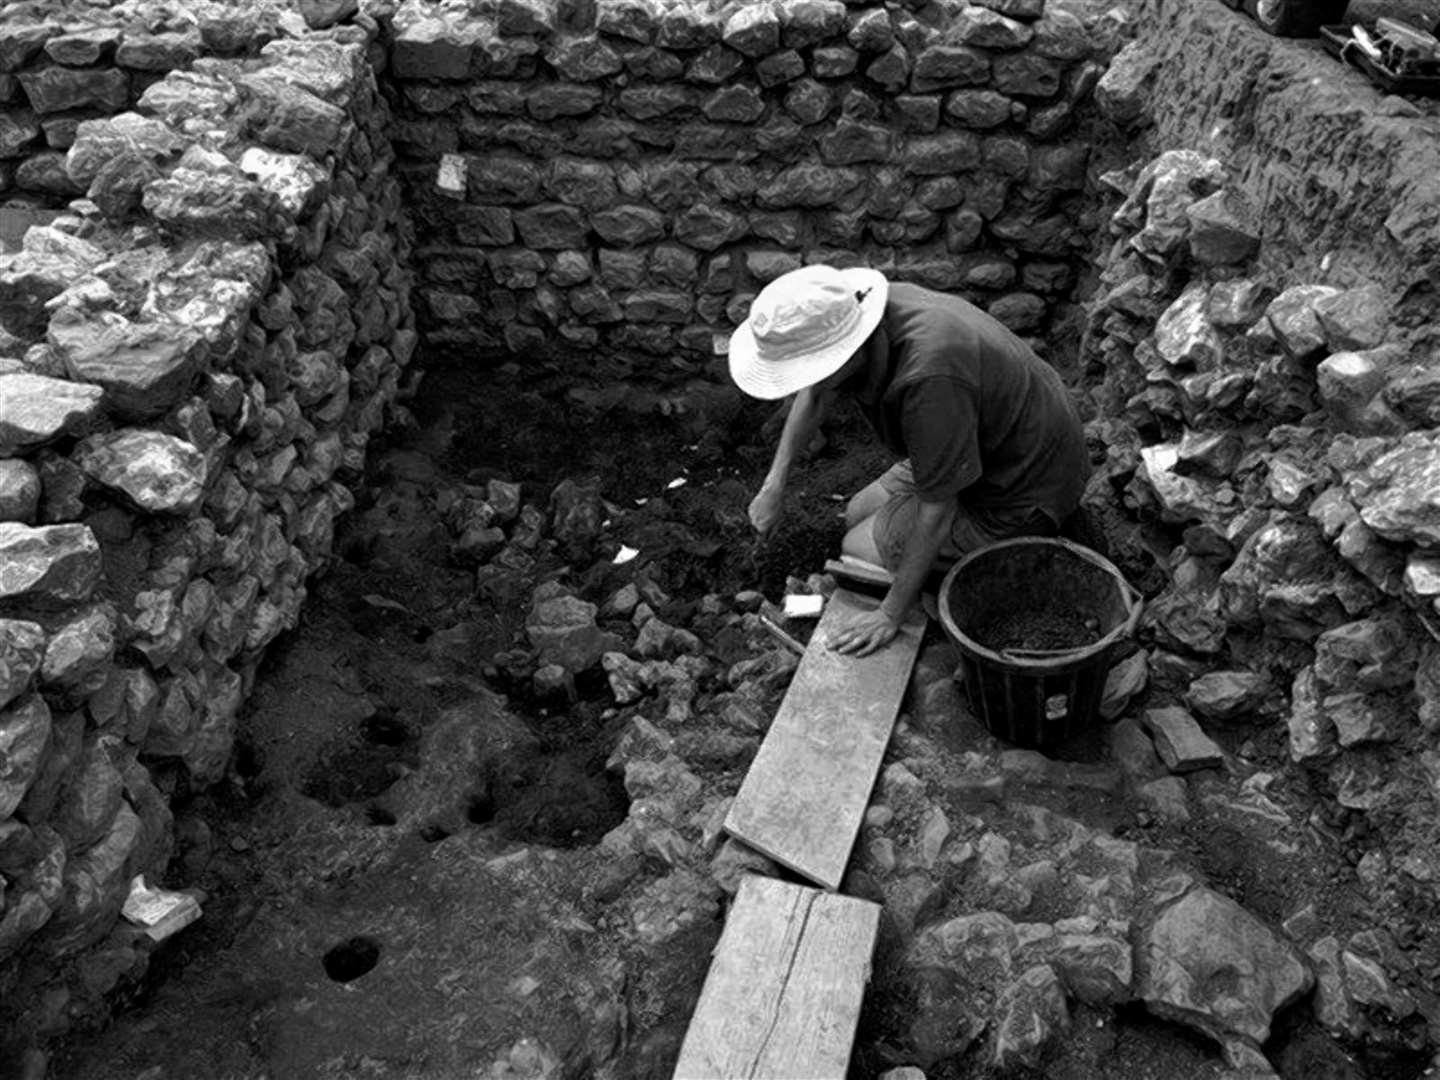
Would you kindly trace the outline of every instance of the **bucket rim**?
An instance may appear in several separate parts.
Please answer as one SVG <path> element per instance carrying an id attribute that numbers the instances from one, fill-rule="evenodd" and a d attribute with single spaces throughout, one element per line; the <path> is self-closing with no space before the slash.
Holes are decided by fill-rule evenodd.
<path id="1" fill-rule="evenodd" d="M 1142 596 L 1112 562 L 1093 550 L 1063 537 L 1021 536 L 996 541 L 966 554 L 949 569 L 942 580 L 937 597 L 937 607 L 944 631 L 961 649 L 991 662 L 1021 673 L 1049 673 L 1091 660 L 1126 640 L 1133 634 L 1142 614 Z M 982 645 L 961 630 L 951 617 L 948 599 L 955 580 L 964 569 L 978 559 L 1001 549 L 1018 545 L 1048 546 L 1062 549 L 1105 572 L 1119 584 L 1127 611 L 1126 618 L 1116 627 L 1094 642 L 1041 659 L 1028 659 L 1007 654 Z"/>

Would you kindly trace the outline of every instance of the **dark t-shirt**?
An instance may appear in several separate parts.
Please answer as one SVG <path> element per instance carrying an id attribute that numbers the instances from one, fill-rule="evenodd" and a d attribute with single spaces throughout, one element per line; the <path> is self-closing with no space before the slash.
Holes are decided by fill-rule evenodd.
<path id="1" fill-rule="evenodd" d="M 1090 470 L 1079 416 L 1058 374 L 1000 322 L 963 299 L 905 283 L 891 283 L 882 322 L 865 346 L 870 363 L 846 384 L 884 445 L 911 460 L 918 494 L 930 501 L 954 498 L 977 510 L 1042 510 L 1058 524 L 1077 506 Z"/>

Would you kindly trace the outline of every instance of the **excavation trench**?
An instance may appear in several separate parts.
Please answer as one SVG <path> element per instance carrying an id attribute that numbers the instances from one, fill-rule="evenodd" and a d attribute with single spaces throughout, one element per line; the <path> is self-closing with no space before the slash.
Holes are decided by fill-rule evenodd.
<path id="1" fill-rule="evenodd" d="M 321 1075 L 336 1067 L 433 1076 L 493 1059 L 546 1076 L 668 1076 L 723 921 L 724 897 L 707 889 L 660 901 L 663 947 L 634 950 L 635 897 L 697 851 L 651 818 L 669 814 L 687 782 L 734 792 L 767 717 L 744 739 L 716 718 L 736 702 L 731 670 L 784 652 L 745 625 L 736 594 L 803 588 L 839 543 L 841 500 L 884 464 L 856 421 L 841 417 L 797 476 L 785 526 L 759 558 L 748 543 L 744 506 L 768 462 L 775 412 L 709 392 L 696 406 L 614 396 L 530 362 L 481 371 L 435 366 L 410 404 L 415 422 L 376 448 L 353 515 L 337 536 L 337 560 L 316 583 L 302 625 L 278 643 L 261 674 L 239 738 L 234 781 L 177 808 L 179 882 L 212 896 L 203 922 L 161 949 L 103 1034 L 72 1040 L 60 1064 L 71 1077 L 185 1076 L 215 1052 L 230 1075 Z M 941 713 L 911 698 L 889 764 L 927 755 L 958 777 L 942 807 L 951 821 L 1001 824 L 1016 806 L 1035 805 L 1118 841 L 1179 853 L 1178 862 L 1267 921 L 1287 918 L 1297 894 L 1316 898 L 1336 925 L 1364 926 L 1366 916 L 1339 863 L 1276 859 L 1273 849 L 1211 819 L 1168 824 L 1107 783 L 1058 783 L 1022 769 L 1008 776 L 1004 804 L 963 786 L 970 754 L 987 739 L 956 696 L 943 695 Z M 918 927 L 1001 906 L 975 864 L 957 863 L 908 910 L 883 881 L 874 844 L 863 836 L 842 890 L 887 904 L 850 1075 L 865 1078 L 920 1059 L 933 1079 L 999 1076 L 983 1058 L 962 1052 L 977 990 L 936 974 L 917 976 L 906 956 Z M 628 700 L 598 664 L 567 677 L 541 671 L 526 614 L 556 587 L 596 607 L 595 626 L 633 652 L 635 610 L 618 597 L 632 589 L 664 624 L 693 633 L 709 662 L 682 695 L 666 684 Z M 1034 1075 L 1165 1080 L 1221 1076 L 1216 1044 L 1135 1004 L 1115 1008 L 1075 1003 L 1066 1053 Z M 1266 1052 L 1282 1076 L 1416 1078 L 1426 1060 L 1424 1035 L 1410 1028 L 1380 1047 L 1339 1043 L 1316 1025 L 1308 995 L 1279 1017 Z M 520 506 L 543 510 L 545 538 L 503 574 L 478 568 L 453 508 L 494 481 L 519 484 Z M 665 727 L 690 768 L 638 774 L 617 748 L 636 734 Z M 1037 876 L 1015 919 L 1063 919 L 1072 867 L 1060 864 Z M 1109 738 L 1093 736 L 1065 749 L 1074 769 L 1104 769 L 1115 754 Z M 768 688 L 751 702 L 777 703 L 789 668 L 761 662 L 752 676 Z M 681 822 L 719 844 L 717 801 Z M 473 1033 L 455 1044 L 432 1015 L 449 1007 Z M 567 518 L 563 502 L 577 486 L 598 497 Z M 470 996 L 436 1000 L 428 987 L 465 988 Z M 582 525 L 556 539 L 555 514 Z M 615 842 L 639 821 L 640 843 Z M 408 1034 L 387 1050 L 377 1032 Z M 947 648 L 934 626 L 926 648 Z"/>

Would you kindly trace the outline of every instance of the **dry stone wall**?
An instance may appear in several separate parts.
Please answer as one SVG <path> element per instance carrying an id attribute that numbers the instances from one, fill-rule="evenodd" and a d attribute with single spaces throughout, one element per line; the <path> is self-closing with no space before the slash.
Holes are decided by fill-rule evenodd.
<path id="1" fill-rule="evenodd" d="M 77 197 L 0 259 L 0 1027 L 23 1039 L 101 1010 L 101 999 L 116 983 L 143 970 L 151 942 L 116 917 L 137 873 L 158 881 L 172 841 L 169 801 L 222 777 L 231 753 L 238 712 L 266 644 L 296 622 L 309 578 L 329 557 L 335 518 L 353 504 L 346 480 L 359 476 L 369 436 L 383 427 L 418 339 L 410 317 L 409 232 L 392 167 L 386 107 L 368 60 L 377 25 L 363 16 L 333 29 L 314 29 L 302 15 L 276 7 L 206 7 L 208 22 L 180 13 L 146 26 L 126 7 L 10 5 L 0 34 L 4 182 L 35 196 Z M 333 18 L 302 4 L 322 28 Z"/>
<path id="2" fill-rule="evenodd" d="M 769 0 L 716 6 L 616 0 L 593 4 L 511 0 L 484 6 L 404 0 L 391 21 L 389 83 L 396 88 L 395 142 L 418 225 L 421 329 L 434 352 L 517 354 L 574 349 L 704 363 L 743 315 L 759 286 L 807 261 L 873 265 L 903 279 L 968 295 L 1022 333 L 1042 329 L 1051 305 L 1071 293 L 1090 230 L 1083 195 L 1090 151 L 1085 107 L 1119 24 L 1086 3 L 998 0 L 925 6 L 848 4 L 838 0 Z"/>

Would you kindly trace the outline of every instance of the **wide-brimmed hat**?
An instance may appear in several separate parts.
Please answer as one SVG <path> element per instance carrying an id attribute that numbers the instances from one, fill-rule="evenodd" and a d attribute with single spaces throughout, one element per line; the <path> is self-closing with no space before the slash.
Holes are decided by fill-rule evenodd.
<path id="1" fill-rule="evenodd" d="M 840 269 L 816 264 L 788 272 L 765 286 L 753 301 L 748 317 L 731 335 L 728 355 L 730 374 L 737 386 L 749 396 L 767 400 L 780 399 L 818 382 L 837 372 L 877 327 L 883 315 L 889 286 L 882 272 L 867 268 Z"/>

